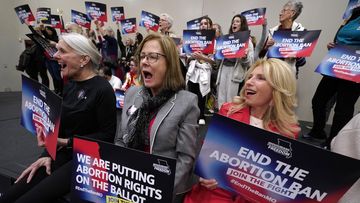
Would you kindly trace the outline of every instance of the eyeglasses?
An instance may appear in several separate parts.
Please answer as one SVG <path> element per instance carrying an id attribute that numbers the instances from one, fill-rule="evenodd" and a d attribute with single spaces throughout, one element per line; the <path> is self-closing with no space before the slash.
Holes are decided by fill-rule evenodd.
<path id="1" fill-rule="evenodd" d="M 153 63 L 158 62 L 156 61 L 160 58 L 158 57 L 161 56 L 165 57 L 165 55 L 160 53 L 152 52 L 151 52 L 147 54 L 143 53 L 140 53 L 139 57 L 140 61 L 141 61 L 146 58 L 149 63 Z"/>
<path id="2" fill-rule="evenodd" d="M 282 13 L 284 13 L 288 11 L 295 11 L 292 9 L 283 9 L 279 12 Z"/>

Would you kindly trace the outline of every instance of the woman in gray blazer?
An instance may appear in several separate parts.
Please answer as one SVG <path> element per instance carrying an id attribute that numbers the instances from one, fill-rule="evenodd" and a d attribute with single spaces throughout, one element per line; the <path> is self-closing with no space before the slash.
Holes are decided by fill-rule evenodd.
<path id="1" fill-rule="evenodd" d="M 191 189 L 192 178 L 192 170 L 197 150 L 198 125 L 197 120 L 199 116 L 199 109 L 197 105 L 197 95 L 184 90 L 185 83 L 181 72 L 177 50 L 175 44 L 171 38 L 154 33 L 147 36 L 139 46 L 136 56 L 140 66 L 141 78 L 143 85 L 139 87 L 132 87 L 126 91 L 121 122 L 114 142 L 118 145 L 132 148 L 154 154 L 168 157 L 176 159 L 176 167 L 174 191 L 176 195 L 173 202 L 181 202 L 185 193 Z"/>

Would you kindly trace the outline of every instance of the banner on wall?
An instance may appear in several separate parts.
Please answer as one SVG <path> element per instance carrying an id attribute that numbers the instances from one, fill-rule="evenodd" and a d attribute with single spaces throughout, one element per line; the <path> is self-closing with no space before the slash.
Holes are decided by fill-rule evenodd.
<path id="1" fill-rule="evenodd" d="M 254 9 L 248 10 L 241 13 L 246 19 L 248 24 L 248 26 L 261 25 L 264 23 L 265 19 L 266 8 L 256 8 Z"/>
<path id="2" fill-rule="evenodd" d="M 146 11 L 142 11 L 141 14 L 141 20 L 139 24 L 139 26 L 141 26 L 154 31 L 157 32 L 159 28 L 159 23 L 160 17 L 156 15 Z"/>
<path id="3" fill-rule="evenodd" d="M 14 8 L 16 13 L 22 24 L 24 24 L 26 22 L 30 22 L 35 21 L 35 18 L 28 4 L 24 4 L 26 5 L 22 5 Z"/>
<path id="4" fill-rule="evenodd" d="M 325 57 L 319 65 L 315 71 L 321 74 L 342 79 L 352 81 L 360 84 L 360 46 L 354 46 L 336 45 L 334 48 L 330 49 Z"/>
<path id="5" fill-rule="evenodd" d="M 90 29 L 91 25 L 91 21 L 86 14 L 83 13 L 75 10 L 71 10 L 71 22 L 73 22 L 83 27 Z"/>
<path id="6" fill-rule="evenodd" d="M 348 4 L 343 15 L 343 19 L 348 19 L 351 15 L 353 8 L 360 6 L 360 0 L 349 0 Z"/>
<path id="7" fill-rule="evenodd" d="M 121 109 L 123 108 L 124 104 L 125 91 L 124 90 L 116 89 L 115 90 L 116 104 L 116 108 Z"/>
<path id="8" fill-rule="evenodd" d="M 59 15 L 51 15 L 51 25 L 54 29 L 55 28 L 61 29 L 63 26 Z"/>
<path id="9" fill-rule="evenodd" d="M 93 2 L 85 1 L 86 13 L 87 14 L 89 19 L 92 20 L 97 20 L 103 22 L 107 22 L 107 15 L 106 4 L 95 2 Z"/>
<path id="10" fill-rule="evenodd" d="M 121 30 L 122 34 L 125 34 L 136 33 L 137 29 L 136 20 L 136 18 L 127 18 L 129 19 L 125 19 L 120 21 L 121 25 Z"/>
<path id="11" fill-rule="evenodd" d="M 187 22 L 187 29 L 190 30 L 196 30 L 200 29 L 200 22 L 203 17 L 199 17 L 199 18 L 194 19 Z"/>
<path id="12" fill-rule="evenodd" d="M 246 51 L 248 47 L 248 44 L 250 36 L 250 31 L 240 31 L 242 32 L 238 32 L 231 34 L 221 36 L 216 39 L 215 57 L 216 59 L 233 58 L 240 58 L 245 56 L 246 55 Z"/>
<path id="13" fill-rule="evenodd" d="M 55 160 L 56 156 L 57 141 L 60 122 L 60 118 L 61 110 L 62 99 L 48 88 L 40 83 L 22 75 L 22 96 L 21 125 L 33 134 L 37 136 L 37 128 L 43 137 L 44 135 L 45 145 L 47 150 L 51 157 Z"/>
<path id="14" fill-rule="evenodd" d="M 124 20 L 125 18 L 124 8 L 122 7 L 111 7 L 112 21 L 115 22 L 120 22 L 120 20 Z"/>
<path id="15" fill-rule="evenodd" d="M 314 30 L 310 31 L 275 31 L 272 37 L 276 43 L 269 48 L 267 55 L 270 58 L 279 58 L 302 57 L 306 57 L 310 56 L 317 43 L 321 30 Z"/>
<path id="16" fill-rule="evenodd" d="M 193 53 L 196 52 L 201 52 L 205 54 L 213 54 L 214 52 L 215 32 L 215 30 L 184 30 L 183 33 L 183 52 L 187 54 Z"/>
<path id="17" fill-rule="evenodd" d="M 175 176 L 176 160 L 118 146 L 112 144 L 99 141 L 94 141 L 86 139 L 74 138 L 73 153 L 72 188 L 71 194 L 72 198 L 71 202 L 115 203 L 152 202 L 167 203 L 172 202 L 174 180 Z"/>
<path id="18" fill-rule="evenodd" d="M 195 172 L 201 177 L 206 178 L 213 178 L 217 181 L 219 186 L 227 190 L 240 194 L 250 200 L 256 202 L 296 203 L 300 202 L 313 203 L 336 203 L 342 196 L 357 180 L 360 176 L 360 160 L 355 159 L 335 153 L 267 131 L 237 121 L 220 115 L 214 115 L 207 132 L 206 137 L 196 164 Z"/>
<path id="19" fill-rule="evenodd" d="M 51 25 L 51 10 L 50 8 L 40 7 L 42 8 L 37 8 L 36 16 L 37 22 L 38 23 L 42 22 L 42 23 Z"/>

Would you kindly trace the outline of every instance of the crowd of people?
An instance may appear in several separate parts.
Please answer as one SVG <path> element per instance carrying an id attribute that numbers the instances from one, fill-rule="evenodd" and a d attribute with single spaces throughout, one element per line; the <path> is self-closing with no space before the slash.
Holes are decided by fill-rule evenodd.
<path id="1" fill-rule="evenodd" d="M 254 36 L 249 37 L 249 46 L 242 58 L 216 60 L 213 55 L 196 52 L 186 56 L 182 55 L 172 38 L 177 36 L 171 29 L 175 20 L 167 13 L 160 14 L 159 33 L 149 31 L 145 38 L 138 32 L 135 40 L 127 37 L 124 44 L 118 25 L 116 39 L 114 29 L 95 20 L 95 30 L 83 31 L 81 27 L 74 23 L 66 24 L 66 32 L 59 37 L 54 29 L 42 26 L 36 29 L 58 49 L 53 58 L 42 59 L 39 71 L 42 76 L 44 69 L 50 72 L 54 82 L 55 92 L 61 94 L 63 98 L 57 157 L 56 161 L 52 160 L 46 150 L 40 157 L 24 171 L 7 193 L 0 197 L 0 202 L 51 202 L 70 192 L 72 148 L 72 139 L 74 135 L 88 137 L 153 154 L 174 158 L 176 162 L 173 202 L 197 203 L 202 202 L 253 202 L 240 194 L 235 194 L 224 189 L 218 188 L 217 180 L 200 177 L 198 183 L 194 184 L 193 167 L 202 142 L 199 138 L 199 125 L 205 124 L 205 113 L 206 101 L 212 98 L 214 103 L 212 110 L 231 119 L 294 139 L 298 139 L 301 130 L 294 111 L 297 105 L 296 92 L 296 81 L 298 69 L 306 63 L 305 58 L 266 58 L 266 53 L 270 47 L 274 45 L 273 32 L 277 30 L 301 31 L 306 29 L 301 24 L 295 21 L 302 11 L 303 3 L 292 0 L 284 4 L 279 14 L 279 24 L 267 31 L 267 20 L 264 21 L 262 35 L 257 44 Z M 353 116 L 355 104 L 360 94 L 360 85 L 356 83 L 324 75 L 312 100 L 313 104 L 314 126 L 307 138 L 326 139 L 326 146 L 330 147 L 331 141 Z M 337 44 L 360 46 L 359 19 L 359 6 L 353 10 L 352 15 L 340 28 L 336 34 L 333 42 L 328 45 L 329 50 Z M 324 131 L 326 119 L 326 105 L 334 96 L 336 103 L 334 119 L 329 138 Z M 249 30 L 246 18 L 241 15 L 236 15 L 232 19 L 228 34 Z M 115 97 L 113 92 L 117 89 L 125 90 L 125 99 L 120 122 L 116 120 Z M 215 30 L 216 38 L 223 34 L 221 26 L 212 22 L 210 16 L 203 16 L 200 21 L 200 30 Z M 39 146 L 45 146 L 40 137 L 38 141 Z M 48 86 L 49 81 L 43 78 L 42 82 Z M 37 79 L 37 73 L 32 73 L 31 77 Z"/>

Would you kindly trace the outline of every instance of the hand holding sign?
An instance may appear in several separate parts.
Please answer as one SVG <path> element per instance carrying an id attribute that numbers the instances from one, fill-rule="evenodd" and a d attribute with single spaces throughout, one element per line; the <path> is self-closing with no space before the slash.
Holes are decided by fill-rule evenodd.
<path id="1" fill-rule="evenodd" d="M 43 132 L 43 129 L 41 127 L 37 127 L 36 129 L 37 137 L 37 142 L 39 147 L 45 147 L 45 136 Z"/>
<path id="2" fill-rule="evenodd" d="M 274 45 L 275 43 L 274 39 L 273 38 L 269 38 L 267 41 L 266 46 L 266 48 L 268 48 Z"/>
<path id="3" fill-rule="evenodd" d="M 329 50 L 335 47 L 336 44 L 333 42 L 331 42 L 327 44 L 327 49 Z"/>

